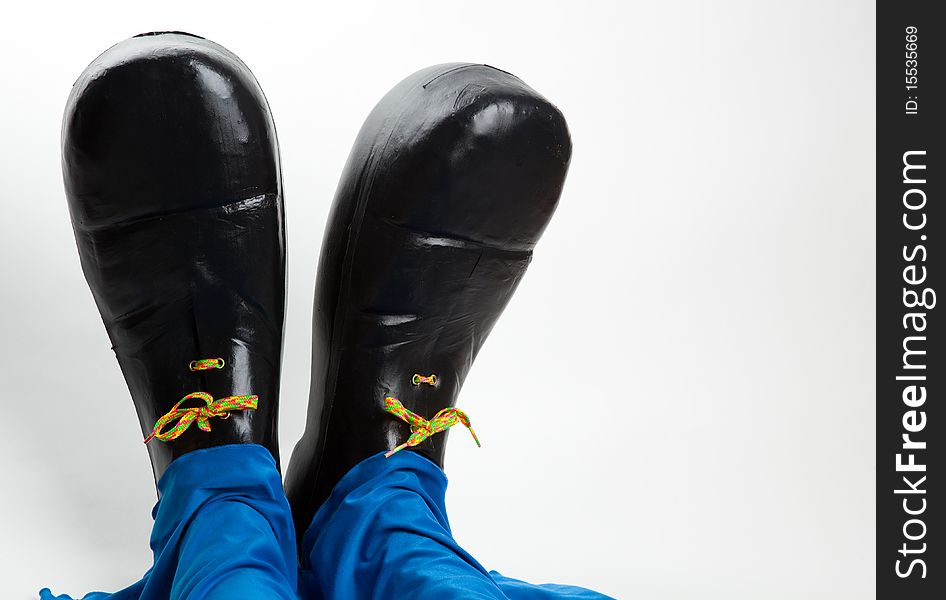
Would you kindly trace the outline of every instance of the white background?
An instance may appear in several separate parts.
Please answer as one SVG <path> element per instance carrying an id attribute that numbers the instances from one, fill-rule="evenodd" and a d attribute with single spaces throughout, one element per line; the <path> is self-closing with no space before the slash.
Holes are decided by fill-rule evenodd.
<path id="1" fill-rule="evenodd" d="M 460 398 L 484 444 L 479 450 L 463 431 L 450 437 L 448 506 L 457 539 L 486 566 L 521 579 L 582 584 L 622 598 L 859 599 L 874 596 L 874 5 L 863 1 L 464 2 L 278 3 L 122 2 L 14 2 L 4 8 L 0 82 L 0 362 L 2 491 L 0 495 L 0 597 L 29 599 L 42 586 L 77 595 L 91 589 L 115 590 L 136 580 L 148 566 L 153 481 L 131 402 L 79 266 L 62 188 L 59 160 L 60 119 L 71 84 L 87 63 L 112 44 L 139 32 L 174 29 L 203 35 L 235 51 L 256 74 L 272 106 L 281 145 L 289 225 L 290 269 L 280 434 L 285 462 L 302 429 L 308 392 L 309 342 L 314 271 L 327 210 L 355 134 L 373 105 L 399 80 L 424 66 L 449 61 L 484 62 L 515 73 L 561 108 L 571 126 L 575 153 L 560 207 L 536 252 L 533 265 L 474 366 Z"/>

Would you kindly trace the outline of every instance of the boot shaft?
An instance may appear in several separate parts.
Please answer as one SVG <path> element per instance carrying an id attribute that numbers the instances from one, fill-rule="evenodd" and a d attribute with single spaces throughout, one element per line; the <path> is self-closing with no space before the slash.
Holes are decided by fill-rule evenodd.
<path id="1" fill-rule="evenodd" d="M 164 33 L 139 36 L 113 46 L 90 64 L 75 83 L 66 107 L 62 139 L 65 188 L 82 267 L 134 401 L 143 435 L 185 394 L 204 391 L 216 398 L 246 394 L 259 395 L 258 409 L 233 412 L 228 419 L 212 419 L 210 433 L 192 427 L 173 442 L 148 442 L 156 479 L 174 458 L 193 449 L 230 443 L 260 443 L 277 457 L 276 424 L 285 293 L 285 230 L 279 158 L 274 124 L 262 91 L 249 69 L 234 54 L 208 40 L 186 34 Z M 191 370 L 191 360 L 222 358 L 223 368 Z"/>
<path id="2" fill-rule="evenodd" d="M 294 510 L 309 517 L 342 475 L 365 457 L 403 444 L 412 433 L 409 426 L 384 411 L 386 396 L 397 396 L 407 409 L 429 419 L 440 409 L 453 406 L 470 366 L 529 265 L 533 249 L 557 206 L 571 153 L 569 133 L 559 110 L 513 75 L 484 65 L 450 64 L 427 68 L 402 81 L 373 110 L 358 136 L 339 185 L 324 238 L 318 274 L 314 318 L 312 383 L 306 434 L 297 446 L 286 480 Z M 446 434 L 435 435 L 413 449 L 442 466 Z"/>

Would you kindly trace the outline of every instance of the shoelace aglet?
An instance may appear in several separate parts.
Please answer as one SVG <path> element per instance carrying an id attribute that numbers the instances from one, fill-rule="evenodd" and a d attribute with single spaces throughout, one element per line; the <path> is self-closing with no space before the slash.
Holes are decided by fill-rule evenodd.
<path id="1" fill-rule="evenodd" d="M 389 458 L 392 455 L 407 447 L 408 446 L 407 442 L 402 444 L 389 451 L 384 454 L 385 458 Z"/>

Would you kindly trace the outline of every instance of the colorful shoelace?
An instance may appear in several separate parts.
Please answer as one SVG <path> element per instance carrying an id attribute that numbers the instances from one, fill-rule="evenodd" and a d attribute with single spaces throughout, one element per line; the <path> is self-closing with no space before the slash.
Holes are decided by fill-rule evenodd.
<path id="1" fill-rule="evenodd" d="M 408 440 L 385 454 L 386 458 L 407 447 L 416 446 L 431 436 L 448 429 L 459 422 L 466 426 L 478 447 L 481 445 L 466 414 L 462 410 L 455 408 L 445 408 L 439 411 L 429 421 L 405 408 L 401 402 L 396 398 L 389 396 L 384 399 L 384 410 L 410 424 L 412 433 Z M 415 374 L 411 381 L 415 386 L 419 384 L 418 380 L 421 376 Z M 425 381 L 431 385 L 436 384 L 436 375 L 431 375 L 432 382 Z"/>
<path id="2" fill-rule="evenodd" d="M 210 394 L 203 392 L 194 392 L 185 396 L 173 406 L 170 411 L 158 419 L 151 433 L 144 440 L 145 444 L 154 438 L 165 442 L 178 438 L 195 420 L 201 430 L 207 432 L 211 431 L 209 419 L 215 417 L 228 418 L 231 411 L 238 410 L 255 410 L 258 405 L 258 395 L 229 396 L 215 401 Z M 224 364 L 223 358 L 192 360 L 188 368 L 193 371 L 223 368 Z M 181 404 L 190 399 L 199 399 L 204 401 L 205 406 L 181 408 Z M 176 418 L 178 422 L 166 431 L 161 431 Z"/>

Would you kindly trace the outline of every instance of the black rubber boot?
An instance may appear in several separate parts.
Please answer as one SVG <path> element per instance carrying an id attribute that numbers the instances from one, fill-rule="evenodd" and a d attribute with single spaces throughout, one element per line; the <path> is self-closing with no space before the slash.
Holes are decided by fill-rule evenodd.
<path id="1" fill-rule="evenodd" d="M 360 460 L 403 444 L 411 434 L 410 426 L 384 410 L 386 396 L 396 396 L 407 409 L 428 420 L 445 407 L 453 406 L 472 361 L 525 273 L 534 247 L 557 205 L 571 154 L 570 136 L 560 111 L 515 76 L 485 65 L 449 64 L 424 69 L 398 84 L 375 108 L 360 131 L 339 185 L 324 237 L 318 272 L 313 325 L 313 361 L 309 410 L 305 433 L 294 450 L 285 481 L 300 540 L 315 512 L 342 476 Z M 413 448 L 442 467 L 446 434 L 440 432 Z"/>
<path id="2" fill-rule="evenodd" d="M 196 421 L 178 438 L 147 442 L 156 480 L 174 459 L 195 449 L 234 443 L 256 443 L 267 447 L 278 462 L 277 415 L 285 293 L 285 229 L 279 157 L 274 123 L 262 91 L 249 69 L 232 53 L 209 40 L 182 33 L 152 33 L 125 40 L 100 55 L 77 79 L 66 106 L 62 138 L 64 182 L 82 266 L 135 404 L 143 436 L 188 393 L 204 392 L 217 401 L 230 396 L 256 395 L 258 407 L 219 412 L 206 419 L 204 432 Z M 205 399 L 194 396 L 179 408 L 208 406 Z M 191 362 L 203 359 L 219 359 L 206 364 Z M 172 431 L 177 418 L 163 428 Z"/>

